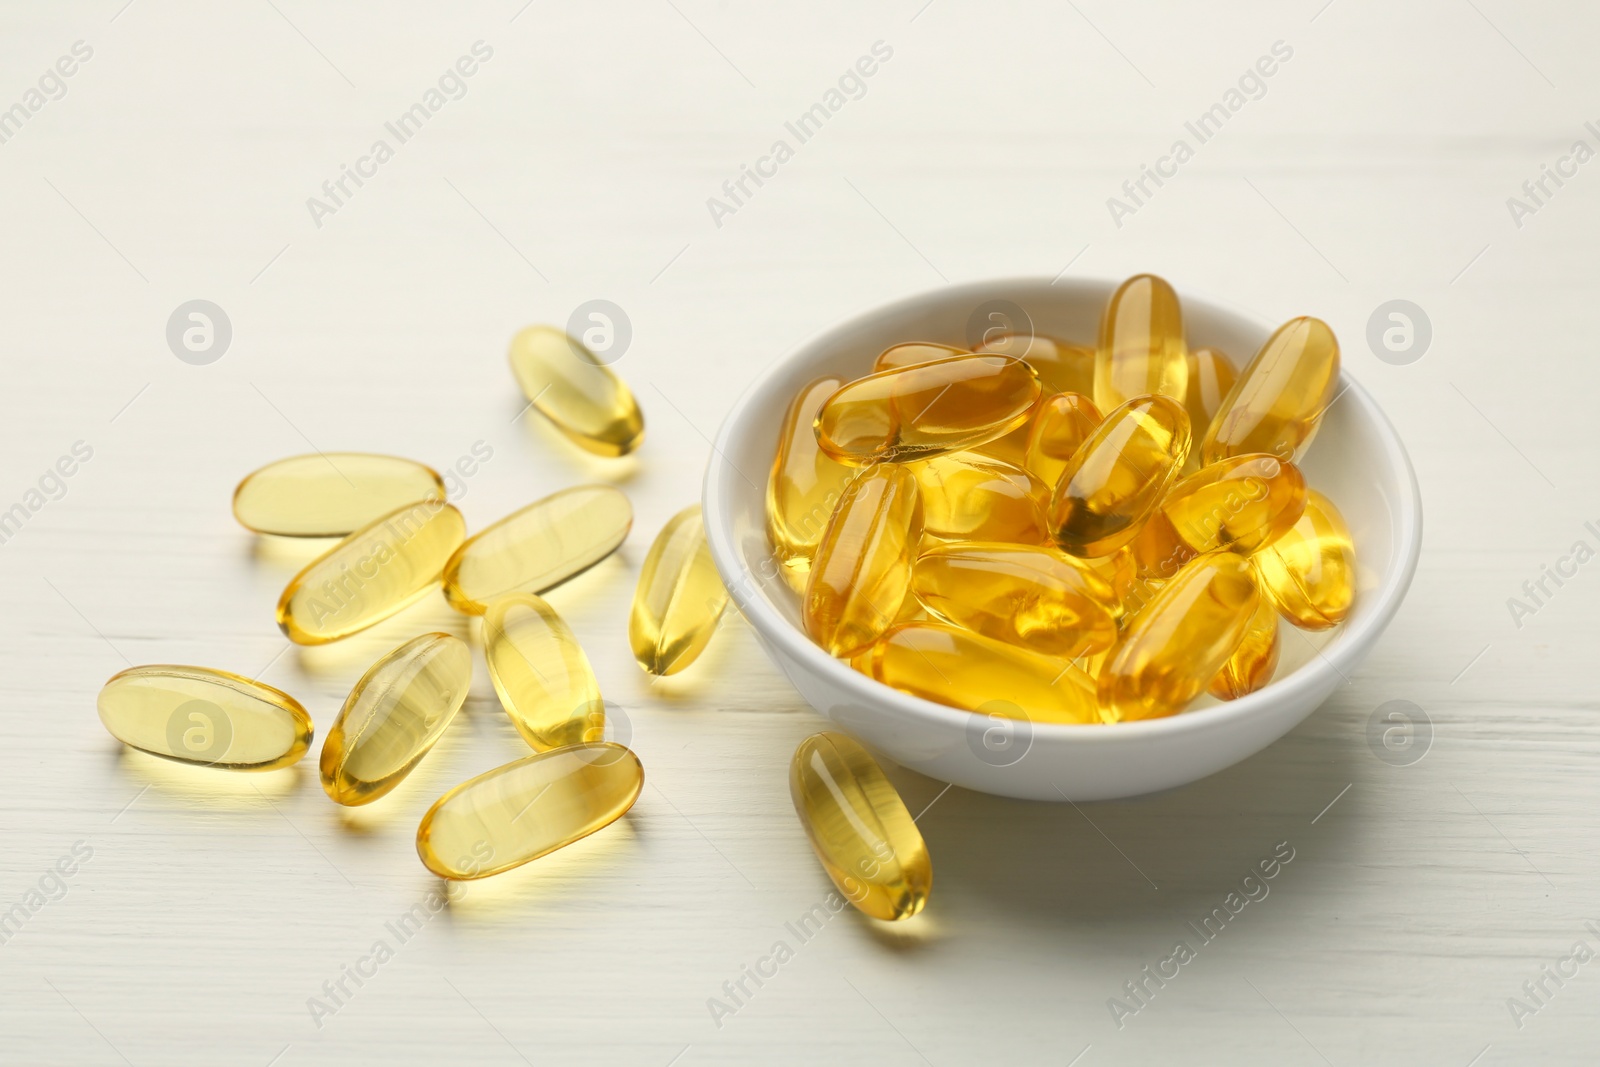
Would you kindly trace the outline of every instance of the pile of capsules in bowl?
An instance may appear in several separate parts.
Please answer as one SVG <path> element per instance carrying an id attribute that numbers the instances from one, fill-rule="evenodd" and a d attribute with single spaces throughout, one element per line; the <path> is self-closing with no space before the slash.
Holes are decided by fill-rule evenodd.
<path id="1" fill-rule="evenodd" d="M 1339 386 L 1339 346 L 1330 328 L 1315 317 L 1294 318 L 1277 329 L 1241 371 L 1217 348 L 1188 349 L 1178 294 L 1160 277 L 1139 274 L 1118 286 L 1104 308 L 1095 348 L 1043 336 L 996 334 L 973 351 L 917 340 L 891 346 L 855 381 L 821 378 L 795 395 L 782 428 L 767 497 L 768 534 L 787 581 L 801 595 L 805 631 L 823 649 L 883 684 L 945 705 L 1042 722 L 1097 725 L 1174 715 L 1205 692 L 1230 701 L 1269 683 L 1279 662 L 1279 616 L 1306 630 L 1330 630 L 1347 615 L 1354 598 L 1355 556 L 1347 526 L 1333 502 L 1308 487 L 1298 466 Z"/>

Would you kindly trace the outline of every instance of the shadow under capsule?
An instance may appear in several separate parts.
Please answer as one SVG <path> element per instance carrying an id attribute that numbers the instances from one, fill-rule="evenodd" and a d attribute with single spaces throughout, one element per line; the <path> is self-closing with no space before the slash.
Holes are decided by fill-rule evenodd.
<path id="1" fill-rule="evenodd" d="M 470 631 L 468 617 L 450 607 L 438 586 L 405 609 L 365 630 L 326 644 L 293 646 L 296 662 L 300 669 L 313 678 L 348 676 L 351 685 L 380 658 L 413 638 L 429 632 L 442 632 L 467 641 Z"/>
<path id="2" fill-rule="evenodd" d="M 630 484 L 639 476 L 643 467 L 638 450 L 619 457 L 606 457 L 588 451 L 575 443 L 553 424 L 550 419 L 529 404 L 525 406 L 518 420 L 527 438 L 543 453 L 561 456 L 570 466 L 576 468 L 583 480 L 622 485 Z M 647 447 L 648 423 L 645 440 L 640 442 L 639 448 Z"/>
<path id="3" fill-rule="evenodd" d="M 199 804 L 207 810 L 260 811 L 263 797 L 273 802 L 286 799 L 296 792 L 304 778 L 306 761 L 315 759 L 316 743 L 300 761 L 287 767 L 266 771 L 235 770 L 187 763 L 150 754 L 113 740 L 115 747 L 107 752 L 114 773 L 125 778 L 130 786 Z"/>
<path id="4" fill-rule="evenodd" d="M 340 541 L 340 537 L 293 537 L 251 533 L 246 553 L 252 563 L 283 572 L 286 581 L 312 561 L 325 553 Z"/>

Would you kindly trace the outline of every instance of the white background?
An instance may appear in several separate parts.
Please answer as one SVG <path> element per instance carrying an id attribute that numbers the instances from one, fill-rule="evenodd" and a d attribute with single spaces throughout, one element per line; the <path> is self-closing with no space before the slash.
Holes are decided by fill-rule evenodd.
<path id="1" fill-rule="evenodd" d="M 1596 521 L 1593 241 L 1600 226 L 1600 163 L 1589 164 L 1518 227 L 1506 202 L 1598 119 L 1594 14 L 1574 3 L 1532 10 L 1501 0 L 1228 4 L 921 2 L 733 6 L 700 0 L 354 5 L 105 1 L 8 7 L 0 17 L 0 108 L 12 104 L 79 39 L 94 55 L 0 150 L 4 203 L 0 511 L 81 439 L 94 454 L 0 549 L 0 780 L 5 784 L 0 906 L 18 902 L 78 840 L 94 854 L 0 949 L 0 1059 L 29 1064 L 628 1063 L 1128 1064 L 1171 1060 L 1289 1064 L 1590 1062 L 1600 963 L 1590 963 L 1518 1027 L 1506 1002 L 1582 939 L 1596 950 L 1595 637 L 1600 564 L 1588 564 L 1517 627 L 1506 604 Z M 1424 489 L 1426 550 L 1407 603 L 1371 660 L 1306 724 L 1244 764 L 1170 795 L 1074 808 L 1003 801 L 894 772 L 931 848 L 938 877 L 926 915 L 890 930 L 846 912 L 803 945 L 784 929 L 828 890 L 789 804 L 785 767 L 796 742 L 822 726 L 732 618 L 700 665 L 652 688 L 627 653 L 624 614 L 643 552 L 665 519 L 697 498 L 711 434 L 744 386 L 783 351 L 849 313 L 947 281 L 1016 274 L 1119 277 L 1145 269 L 1273 320 L 1316 313 L 1340 333 L 1346 368 L 1379 398 L 1409 447 Z M 237 777 L 121 753 L 93 711 L 102 681 L 133 662 L 201 663 L 259 676 L 304 700 L 322 733 L 364 666 L 425 627 L 470 633 L 439 597 L 339 647 L 287 650 L 270 613 L 303 554 L 259 547 L 229 516 L 231 487 L 257 465 L 312 448 L 399 452 L 445 469 L 481 440 L 494 450 L 459 502 L 473 529 L 564 485 L 608 479 L 633 498 L 637 526 L 617 558 L 551 595 L 585 644 L 607 696 L 624 707 L 649 783 L 625 822 L 558 855 L 464 891 L 319 1028 L 306 1003 L 437 885 L 412 849 L 417 817 L 446 787 L 525 752 L 480 670 L 462 718 L 403 788 L 369 810 L 340 811 L 319 790 L 314 767 Z M 635 460 L 594 461 L 527 417 L 504 358 L 509 335 L 599 296 L 626 308 L 635 338 L 620 363 L 650 422 Z M 1296 857 L 1254 902 L 1120 1030 L 1106 1004 L 1283 841 Z M 1281 39 L 1294 55 L 1190 162 L 1119 228 L 1105 203 Z M 792 160 L 718 227 L 705 203 L 881 39 L 894 55 Z M 480 39 L 494 57 L 320 228 L 305 204 Z M 200 297 L 226 309 L 232 346 L 208 367 L 180 363 L 164 339 L 172 309 Z M 1379 362 L 1364 339 L 1372 310 L 1399 297 L 1426 309 L 1433 345 L 1410 366 Z M 1396 698 L 1424 708 L 1435 737 L 1420 763 L 1391 767 L 1366 742 L 1368 717 Z M 706 1003 L 782 938 L 796 955 L 719 1028 Z"/>

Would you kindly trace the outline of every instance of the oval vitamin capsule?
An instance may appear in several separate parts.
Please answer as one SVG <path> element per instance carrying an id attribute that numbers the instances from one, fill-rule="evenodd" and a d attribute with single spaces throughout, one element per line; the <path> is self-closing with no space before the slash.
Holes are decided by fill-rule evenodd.
<path id="1" fill-rule="evenodd" d="M 341 805 L 354 806 L 373 802 L 393 790 L 431 749 L 460 708 L 470 687 L 472 668 L 470 651 L 464 641 L 444 633 L 426 633 L 408 642 L 379 659 L 354 686 L 326 738 L 319 763 L 320 782 L 328 796 Z"/>
<path id="2" fill-rule="evenodd" d="M 1219 700 L 1233 700 L 1259 690 L 1270 682 L 1279 662 L 1280 642 L 1276 608 L 1269 596 L 1263 594 L 1236 650 L 1209 684 L 1208 691 Z"/>
<path id="3" fill-rule="evenodd" d="M 648 674 L 663 676 L 677 673 L 695 661 L 707 646 L 728 602 L 728 595 L 713 561 L 706 539 L 700 505 L 692 505 L 674 516 L 660 532 L 644 560 L 629 616 L 629 640 L 635 659 Z"/>
<path id="4" fill-rule="evenodd" d="M 911 570 L 923 533 L 922 504 L 915 477 L 901 464 L 883 464 L 863 470 L 848 486 L 823 535 L 806 588 L 802 613 L 808 635 L 832 655 L 846 656 L 877 638 L 897 617 L 909 589 Z"/>
<path id="5" fill-rule="evenodd" d="M 1167 396 L 1142 396 L 1109 413 L 1068 462 L 1056 486 L 1050 518 L 1054 540 L 1070 554 L 1089 557 L 1107 555 L 1131 542 L 1148 516 L 1157 506 L 1185 460 L 1190 444 L 1187 416 L 1181 404 Z"/>
<path id="6" fill-rule="evenodd" d="M 1071 457 L 1102 421 L 1101 414 L 1088 397 L 1078 393 L 1066 392 L 1055 394 L 1042 400 L 1030 424 L 1024 462 L 1025 466 L 1053 490 Z"/>
<path id="7" fill-rule="evenodd" d="M 1339 510 L 1325 496 L 1313 490 L 1308 492 L 1304 512 L 1294 528 L 1250 558 L 1256 564 L 1263 587 L 1280 612 L 1296 626 L 1308 630 L 1326 630 L 1340 623 L 1348 613 L 1355 597 L 1356 559 L 1350 532 Z"/>
<path id="8" fill-rule="evenodd" d="M 300 645 L 317 645 L 339 640 L 367 628 L 396 613 L 425 595 L 439 581 L 444 565 L 465 537 L 465 521 L 454 507 L 436 500 L 424 500 L 402 507 L 354 532 L 309 564 L 288 583 L 277 606 L 277 623 L 290 640 Z"/>
<path id="9" fill-rule="evenodd" d="M 1178 533 L 1162 508 L 1157 508 L 1146 521 L 1130 545 L 1139 577 L 1164 582 L 1171 579 L 1183 565 L 1198 554 Z"/>
<path id="10" fill-rule="evenodd" d="M 643 789 L 644 773 L 638 758 L 626 747 L 610 742 L 586 742 L 538 753 L 488 771 L 455 787 L 434 803 L 421 820 L 416 837 L 418 855 L 427 869 L 446 879 L 467 880 L 498 874 L 553 852 L 609 825 L 630 809 Z"/>
<path id="11" fill-rule="evenodd" d="M 875 358 L 873 365 L 873 374 L 959 355 L 969 354 L 964 349 L 932 342 L 905 342 L 888 347 Z"/>
<path id="12" fill-rule="evenodd" d="M 971 452 L 954 452 L 906 465 L 918 481 L 923 510 L 923 528 L 925 535 L 947 540 L 1001 541 L 1036 545 L 1048 543 L 1049 535 L 1045 512 L 1051 496 L 1051 488 L 1030 472 L 991 457 Z"/>
<path id="13" fill-rule="evenodd" d="M 445 499 L 446 489 L 442 477 L 429 466 L 403 458 L 376 454 L 332 452 L 291 457 L 271 463 L 244 477 L 233 494 L 233 512 L 240 524 L 256 533 L 297 537 L 341 537 L 410 502 L 430 498 Z"/>
<path id="14" fill-rule="evenodd" d="M 149 665 L 130 668 L 110 677 L 96 700 L 99 717 L 109 732 L 121 742 L 151 754 L 183 762 L 235 770 L 270 770 L 294 764 L 307 752 L 313 736 L 312 720 L 300 702 L 278 689 L 226 671 L 183 665 Z"/>
<path id="15" fill-rule="evenodd" d="M 931 890 L 932 868 L 926 845 L 907 808 L 874 759 L 858 743 L 840 733 L 823 732 L 801 741 L 790 764 L 790 791 L 794 806 L 816 855 L 839 892 L 865 914 L 884 921 L 911 918 L 923 909 Z"/>
<path id="16" fill-rule="evenodd" d="M 1188 367 L 1188 382 L 1184 404 L 1190 419 L 1191 433 L 1195 440 L 1203 441 L 1215 416 L 1237 380 L 1238 372 L 1231 358 L 1221 350 L 1213 347 L 1203 347 L 1189 352 L 1187 359 Z M 1188 465 L 1192 468 L 1199 468 L 1202 448 L 1193 448 Z"/>
<path id="17" fill-rule="evenodd" d="M 1094 402 L 1100 411 L 1109 412 L 1138 396 L 1161 394 L 1183 403 L 1187 393 L 1188 362 L 1181 308 L 1177 295 L 1168 282 L 1154 275 L 1145 274 L 1133 276 L 1121 284 L 1108 301 L 1102 316 L 1095 361 Z"/>
<path id="18" fill-rule="evenodd" d="M 614 487 L 599 484 L 573 487 L 548 496 L 497 521 L 462 543 L 443 567 L 444 593 L 452 606 L 465 614 L 482 615 L 490 601 L 513 592 L 543 593 L 607 558 L 626 538 L 632 526 L 632 508 L 626 496 Z"/>
<path id="19" fill-rule="evenodd" d="M 512 338 L 509 354 L 510 365 L 528 401 L 569 438 L 587 451 L 606 457 L 622 456 L 637 448 L 644 434 L 644 418 L 629 387 L 580 342 L 554 326 L 538 325 L 523 329 Z"/>
<path id="20" fill-rule="evenodd" d="M 1266 454 L 1244 454 L 1207 465 L 1176 483 L 1168 492 L 1160 509 L 1180 538 L 1198 553 L 1224 549 L 1247 555 L 1276 540 L 1294 526 L 1304 511 L 1307 491 L 1303 475 L 1295 465 Z"/>
<path id="21" fill-rule="evenodd" d="M 517 592 L 491 601 L 483 618 L 484 649 L 491 680 L 503 706 L 519 733 L 535 751 L 602 739 L 605 722 L 604 702 L 586 654 L 563 619 L 541 596 Z"/>
<path id="22" fill-rule="evenodd" d="M 824 401 L 844 383 L 839 378 L 823 378 L 806 385 L 791 403 L 780 433 L 778 450 L 769 479 L 766 501 L 767 529 L 786 581 L 798 592 L 802 590 L 824 529 L 848 481 L 857 471 L 838 462 L 820 450 L 814 428 L 814 420 Z"/>
<path id="23" fill-rule="evenodd" d="M 1263 452 L 1297 463 L 1311 443 L 1323 413 L 1336 397 L 1340 370 L 1339 345 L 1331 329 L 1318 318 L 1302 317 L 1288 321 L 1272 335 L 1239 376 L 1205 434 L 1200 451 L 1203 466 L 1240 454 Z"/>
<path id="24" fill-rule="evenodd" d="M 1092 395 L 1094 386 L 1095 349 L 1039 334 L 1002 334 L 984 343 L 977 351 L 1007 355 L 1025 360 L 1035 371 L 1045 392 L 1049 394 L 1068 392 Z"/>

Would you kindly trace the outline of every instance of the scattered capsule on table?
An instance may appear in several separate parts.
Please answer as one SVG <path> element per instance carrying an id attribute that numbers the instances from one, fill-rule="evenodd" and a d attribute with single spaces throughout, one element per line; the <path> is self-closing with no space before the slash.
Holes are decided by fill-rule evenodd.
<path id="1" fill-rule="evenodd" d="M 1060 546 L 1074 555 L 1094 557 L 1108 554 L 1131 542 L 1150 513 L 1155 509 L 1188 455 L 1190 440 L 1187 415 L 1179 401 L 1159 394 L 1138 397 L 1110 412 L 1068 462 L 1057 482 L 1050 517 L 1053 536 Z"/>
<path id="2" fill-rule="evenodd" d="M 313 735 L 313 723 L 302 704 L 277 688 L 228 672 L 204 667 L 173 665 L 149 665 L 129 668 L 110 677 L 98 695 L 97 711 L 108 732 L 125 744 L 151 754 L 178 761 L 233 770 L 270 770 L 294 764 L 308 751 Z"/>
<path id="3" fill-rule="evenodd" d="M 911 571 L 923 533 L 923 508 L 915 477 L 902 464 L 882 464 L 865 469 L 848 485 L 824 533 L 808 581 L 803 602 L 803 618 L 808 634 L 833 656 L 848 655 L 877 638 L 897 617 L 909 589 Z"/>
<path id="4" fill-rule="evenodd" d="M 660 677 L 677 673 L 695 661 L 707 646 L 727 605 L 728 595 L 710 553 L 699 503 L 680 511 L 665 525 L 648 552 L 642 566 L 629 617 L 629 641 L 635 659 L 646 672 Z"/>
<path id="5" fill-rule="evenodd" d="M 844 383 L 837 377 L 817 379 L 802 389 L 789 408 L 779 436 L 779 444 L 768 485 L 766 501 L 767 529 L 785 580 L 798 592 L 802 590 L 823 531 L 844 488 L 856 472 L 820 450 L 813 423 L 824 401 Z"/>
<path id="6" fill-rule="evenodd" d="M 550 495 L 495 522 L 461 544 L 443 567 L 444 592 L 451 605 L 465 614 L 482 615 L 490 601 L 513 592 L 543 593 L 604 560 L 627 538 L 633 520 L 632 509 L 627 497 L 613 486 L 598 484 L 573 487 Z"/>
<path id="7" fill-rule="evenodd" d="M 1040 384 L 1028 364 L 1006 356 L 962 355 L 873 374 L 844 385 L 824 403 L 814 423 L 820 448 L 841 462 L 859 467 L 883 461 L 907 461 L 972 447 L 1008 434 L 1026 421 L 1040 395 Z"/>
<path id="8" fill-rule="evenodd" d="M 605 723 L 604 703 L 586 654 L 563 619 L 543 598 L 527 593 L 516 593 L 492 600 L 484 616 L 483 628 L 485 656 L 494 689 L 517 730 L 536 752 L 583 742 L 602 740 Z"/>
<path id="9" fill-rule="evenodd" d="M 1215 416 L 1237 380 L 1238 372 L 1231 358 L 1221 350 L 1213 347 L 1203 347 L 1189 352 L 1187 359 L 1188 367 L 1188 381 L 1184 403 L 1190 419 L 1191 433 L 1197 442 L 1204 439 Z M 1188 466 L 1198 469 L 1202 448 L 1192 448 Z"/>
<path id="10" fill-rule="evenodd" d="M 1246 453 L 1266 453 L 1298 463 L 1313 439 L 1323 413 L 1337 396 L 1340 367 L 1339 344 L 1327 324 L 1313 317 L 1299 317 L 1284 324 L 1268 340 L 1241 373 L 1204 435 L 1200 450 L 1203 465 Z"/>
<path id="11" fill-rule="evenodd" d="M 852 659 L 852 667 L 891 687 L 934 702 L 969 710 L 982 710 L 1038 722 L 1091 723 L 1098 721 L 1093 681 L 1069 660 L 1045 655 L 998 641 L 968 629 L 939 622 L 898 623 Z M 1007 705 L 1010 711 L 996 710 Z"/>
<path id="12" fill-rule="evenodd" d="M 792 758 L 789 778 L 792 801 L 812 847 L 828 875 L 841 894 L 865 914 L 880 920 L 902 920 L 921 912 L 931 891 L 932 867 L 926 845 L 910 813 L 876 761 L 857 742 L 841 734 L 826 731 L 803 740 Z"/>
<path id="13" fill-rule="evenodd" d="M 332 452 L 291 457 L 271 463 L 247 475 L 235 488 L 232 511 L 240 524 L 256 533 L 297 537 L 342 537 L 405 504 L 428 498 L 445 499 L 446 487 L 440 474 L 424 464 L 394 456 L 362 453 Z"/>
<path id="14" fill-rule="evenodd" d="M 578 446 L 598 455 L 614 458 L 636 450 L 644 434 L 644 420 L 634 396 L 626 384 L 580 342 L 554 326 L 538 325 L 523 329 L 513 337 L 508 354 L 512 369 L 528 401 Z"/>
<path id="15" fill-rule="evenodd" d="M 1162 581 L 1170 580 L 1183 565 L 1198 554 L 1178 533 L 1162 507 L 1158 507 L 1146 521 L 1130 545 L 1139 577 Z"/>
<path id="16" fill-rule="evenodd" d="M 984 343 L 977 351 L 1007 355 L 1025 360 L 1035 370 L 1045 392 L 1051 394 L 1068 392 L 1092 395 L 1094 386 L 1095 349 L 1039 334 L 1013 334 L 1000 335 Z"/>
<path id="17" fill-rule="evenodd" d="M 1225 549 L 1247 555 L 1276 540 L 1296 524 L 1304 511 L 1307 491 L 1303 475 L 1294 464 L 1264 453 L 1239 455 L 1207 465 L 1173 485 L 1159 508 L 1182 540 L 1197 552 Z"/>
<path id="18" fill-rule="evenodd" d="M 890 346 L 877 356 L 873 364 L 874 373 L 925 363 L 953 356 L 968 354 L 965 349 L 932 342 L 907 342 Z"/>
<path id="19" fill-rule="evenodd" d="M 471 652 L 461 639 L 442 633 L 427 633 L 411 640 L 379 659 L 354 686 L 326 737 L 319 762 L 320 781 L 328 796 L 341 805 L 367 805 L 392 791 L 429 751 L 458 712 L 468 693 L 472 672 Z"/>
<path id="20" fill-rule="evenodd" d="M 1188 362 L 1181 307 L 1176 293 L 1166 281 L 1154 275 L 1140 274 L 1123 281 L 1107 302 L 1102 316 L 1096 352 L 1093 399 L 1099 410 L 1108 413 L 1136 397 L 1152 394 L 1166 395 L 1182 404 L 1187 394 Z"/>
<path id="21" fill-rule="evenodd" d="M 425 867 L 441 877 L 460 881 L 498 874 L 558 850 L 611 824 L 631 808 L 642 790 L 645 773 L 636 755 L 624 746 L 609 742 L 584 742 L 531 755 L 481 774 L 451 789 L 425 813 L 417 830 L 417 851 Z"/>
<path id="22" fill-rule="evenodd" d="M 1054 487 L 1072 456 L 1102 421 L 1101 413 L 1086 395 L 1064 391 L 1043 399 L 1029 426 L 1029 435 L 1025 450 L 1024 466 L 1048 485 Z"/>
<path id="23" fill-rule="evenodd" d="M 438 584 L 446 562 L 465 539 L 465 521 L 454 506 L 432 499 L 405 505 L 354 532 L 305 567 L 287 585 L 277 605 L 277 623 L 290 640 L 300 645 L 317 645 L 339 640 L 372 626 L 415 602 Z"/>
<path id="24" fill-rule="evenodd" d="M 974 452 L 954 452 L 906 465 L 918 481 L 923 513 L 923 534 L 946 540 L 971 540 L 1042 544 L 1049 541 L 1046 513 L 1052 489 L 1029 471 Z"/>
<path id="25" fill-rule="evenodd" d="M 967 542 L 930 547 L 919 556 L 913 569 L 912 593 L 934 616 L 1001 641 L 1048 655 L 1071 659 L 1108 649 L 1117 635 L 1115 596 L 1110 586 L 1085 562 L 1052 548 L 980 542 Z"/>
<path id="26" fill-rule="evenodd" d="M 1259 690 L 1270 682 L 1279 662 L 1280 642 L 1276 608 L 1270 596 L 1262 595 L 1237 649 L 1209 684 L 1208 691 L 1220 700 L 1233 700 Z"/>
<path id="27" fill-rule="evenodd" d="M 1313 490 L 1308 492 L 1305 510 L 1294 528 L 1250 558 L 1256 564 L 1263 588 L 1282 614 L 1295 625 L 1306 630 L 1326 630 L 1340 623 L 1348 613 L 1355 597 L 1356 557 L 1350 532 L 1339 510 L 1322 494 Z"/>
<path id="28" fill-rule="evenodd" d="M 1221 550 L 1191 559 L 1130 621 L 1098 676 L 1099 709 L 1106 722 L 1139 720 L 1176 714 L 1202 692 L 1238 648 L 1261 600 L 1249 558 Z"/>

